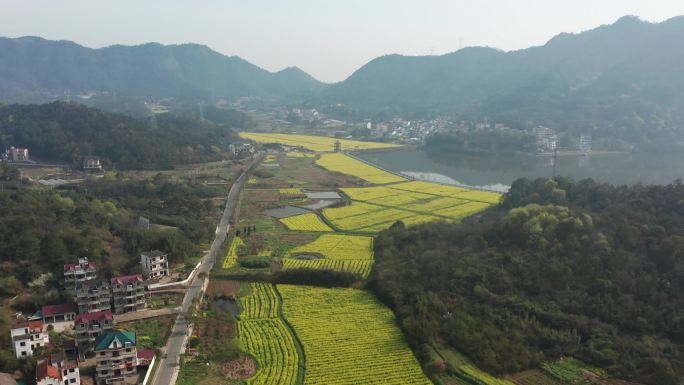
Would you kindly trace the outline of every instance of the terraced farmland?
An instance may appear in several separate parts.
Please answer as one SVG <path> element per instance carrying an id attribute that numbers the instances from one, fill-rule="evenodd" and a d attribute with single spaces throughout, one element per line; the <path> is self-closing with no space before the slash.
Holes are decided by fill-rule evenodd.
<path id="1" fill-rule="evenodd" d="M 316 232 L 332 232 L 333 230 L 320 219 L 317 214 L 313 213 L 307 213 L 298 215 L 285 218 L 281 218 L 280 220 L 288 229 L 292 230 Z"/>
<path id="2" fill-rule="evenodd" d="M 425 385 L 431 384 L 407 345 L 391 311 L 378 302 L 372 295 L 364 291 L 355 289 L 328 289 L 287 285 L 279 285 L 278 289 L 283 297 L 283 314 L 293 326 L 303 344 L 306 355 L 307 367 L 304 385 L 388 384 Z"/>
<path id="3" fill-rule="evenodd" d="M 316 162 L 316 164 L 330 171 L 340 173 L 357 177 L 371 183 L 378 184 L 382 184 L 405 181 L 407 179 L 377 168 L 340 153 L 333 153 L 331 154 L 323 154 Z"/>
<path id="4" fill-rule="evenodd" d="M 373 256 L 372 249 L 373 241 L 373 237 L 335 234 L 324 234 L 311 243 L 294 248 L 288 254 L 288 256 L 310 253 L 319 254 L 329 259 L 350 260 L 372 260 Z"/>
<path id="5" fill-rule="evenodd" d="M 268 133 L 241 132 L 239 136 L 261 143 L 276 143 L 293 147 L 301 146 L 310 150 L 320 152 L 334 152 L 335 142 L 339 140 L 343 150 L 360 150 L 377 149 L 401 147 L 401 145 L 386 143 L 360 141 L 344 139 L 339 139 L 331 137 L 290 134 Z"/>
<path id="6" fill-rule="evenodd" d="M 273 285 L 262 283 L 250 283 L 251 295 L 239 298 L 242 308 L 238 323 L 238 335 L 246 351 L 253 355 L 256 359 L 258 364 L 258 370 L 254 377 L 246 381 L 250 385 L 266 385 L 275 384 L 289 385 L 297 383 L 298 373 L 301 359 L 293 335 L 279 314 L 280 301 Z"/>

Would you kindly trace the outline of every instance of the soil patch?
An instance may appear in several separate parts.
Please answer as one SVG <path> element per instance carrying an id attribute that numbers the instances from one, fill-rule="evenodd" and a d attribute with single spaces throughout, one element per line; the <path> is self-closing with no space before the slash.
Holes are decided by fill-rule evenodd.
<path id="1" fill-rule="evenodd" d="M 217 309 L 223 312 L 228 313 L 234 316 L 238 315 L 239 311 L 239 307 L 236 302 L 236 301 L 230 298 L 217 298 L 212 302 L 212 306 Z"/>
<path id="2" fill-rule="evenodd" d="M 300 254 L 293 256 L 289 257 L 289 258 L 301 260 L 310 260 L 323 259 L 323 257 L 319 255 L 313 254 Z"/>
<path id="3" fill-rule="evenodd" d="M 252 357 L 244 357 L 228 361 L 221 364 L 221 371 L 226 378 L 234 380 L 244 380 L 248 379 L 252 377 L 256 374 L 257 368 L 256 363 Z"/>

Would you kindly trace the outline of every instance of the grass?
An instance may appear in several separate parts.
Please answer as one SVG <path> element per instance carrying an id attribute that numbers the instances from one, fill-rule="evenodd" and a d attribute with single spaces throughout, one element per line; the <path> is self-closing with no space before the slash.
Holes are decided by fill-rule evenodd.
<path id="1" fill-rule="evenodd" d="M 137 346 L 140 348 L 159 349 L 165 345 L 166 341 L 169 336 L 175 320 L 176 315 L 167 315 L 159 317 L 150 318 L 117 324 L 119 325 L 116 326 L 122 329 L 136 332 L 137 336 Z"/>
<path id="2" fill-rule="evenodd" d="M 369 384 L 431 384 L 407 345 L 391 311 L 378 302 L 370 293 L 356 289 L 331 289 L 285 285 L 277 285 L 283 300 L 283 315 L 294 328 L 304 347 L 306 354 L 306 370 L 304 385 Z"/>

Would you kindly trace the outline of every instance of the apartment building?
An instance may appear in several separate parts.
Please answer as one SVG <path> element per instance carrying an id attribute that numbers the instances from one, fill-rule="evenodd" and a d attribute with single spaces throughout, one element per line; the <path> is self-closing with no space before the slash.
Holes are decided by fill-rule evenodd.
<path id="1" fill-rule="evenodd" d="M 88 280 L 83 282 L 78 283 L 76 289 L 76 299 L 78 307 L 78 312 L 81 314 L 91 312 L 95 312 L 111 310 L 112 293 L 109 283 L 105 280 Z"/>
<path id="2" fill-rule="evenodd" d="M 121 276 L 112 278 L 111 281 L 112 295 L 115 314 L 121 314 L 134 311 L 144 310 L 146 307 L 146 302 L 144 288 L 144 280 L 141 274 L 134 274 L 136 275 Z"/>
<path id="3" fill-rule="evenodd" d="M 95 345 L 96 339 L 100 336 L 113 330 L 114 326 L 113 316 L 110 310 L 79 314 L 74 321 L 74 326 L 79 355 L 84 358 L 86 354 L 93 352 Z"/>
<path id="4" fill-rule="evenodd" d="M 77 285 L 87 281 L 96 279 L 96 273 L 97 271 L 95 262 L 89 262 L 87 258 L 78 258 L 78 263 L 74 264 L 68 264 L 64 265 L 64 282 L 66 290 L 75 290 Z"/>
<path id="5" fill-rule="evenodd" d="M 95 344 L 96 369 L 96 385 L 113 385 L 138 384 L 137 363 L 136 336 L 135 332 L 122 331 L 112 331 L 97 337 Z"/>

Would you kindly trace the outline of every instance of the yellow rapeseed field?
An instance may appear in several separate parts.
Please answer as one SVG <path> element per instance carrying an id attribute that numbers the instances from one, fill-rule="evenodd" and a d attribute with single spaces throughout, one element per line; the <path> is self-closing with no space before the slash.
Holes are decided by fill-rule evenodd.
<path id="1" fill-rule="evenodd" d="M 357 177 L 371 183 L 378 184 L 382 184 L 405 181 L 405 178 L 396 175 L 382 170 L 350 157 L 341 153 L 334 153 L 330 154 L 323 154 L 316 162 L 316 164 L 330 171 L 340 173 Z"/>
<path id="2" fill-rule="evenodd" d="M 333 230 L 320 219 L 317 214 L 313 213 L 306 213 L 298 215 L 285 218 L 281 218 L 280 220 L 288 229 L 293 230 L 301 231 L 322 232 L 332 232 Z"/>
<path id="3" fill-rule="evenodd" d="M 345 139 L 339 139 L 331 137 L 293 134 L 240 132 L 240 136 L 261 143 L 276 143 L 293 147 L 301 146 L 312 151 L 323 152 L 334 152 L 335 142 L 339 140 L 343 150 L 360 150 L 377 149 L 401 147 L 401 145 L 386 143 L 360 141 Z"/>
<path id="4" fill-rule="evenodd" d="M 299 246 L 289 251 L 283 260 L 283 269 L 297 269 L 302 268 L 309 269 L 342 271 L 357 274 L 364 278 L 369 275 L 373 264 L 372 237 L 336 234 L 324 234 L 311 243 Z M 301 254 L 317 254 L 323 257 L 319 259 L 301 259 L 291 258 Z"/>
<path id="5" fill-rule="evenodd" d="M 432 384 L 422 371 L 421 367 L 406 343 L 391 311 L 383 305 L 369 293 L 358 289 L 342 288 L 331 289 L 288 285 L 277 285 L 283 300 L 282 310 L 283 315 L 293 327 L 304 347 L 306 359 L 306 369 L 304 385 L 398 384 L 407 385 L 427 385 Z"/>

